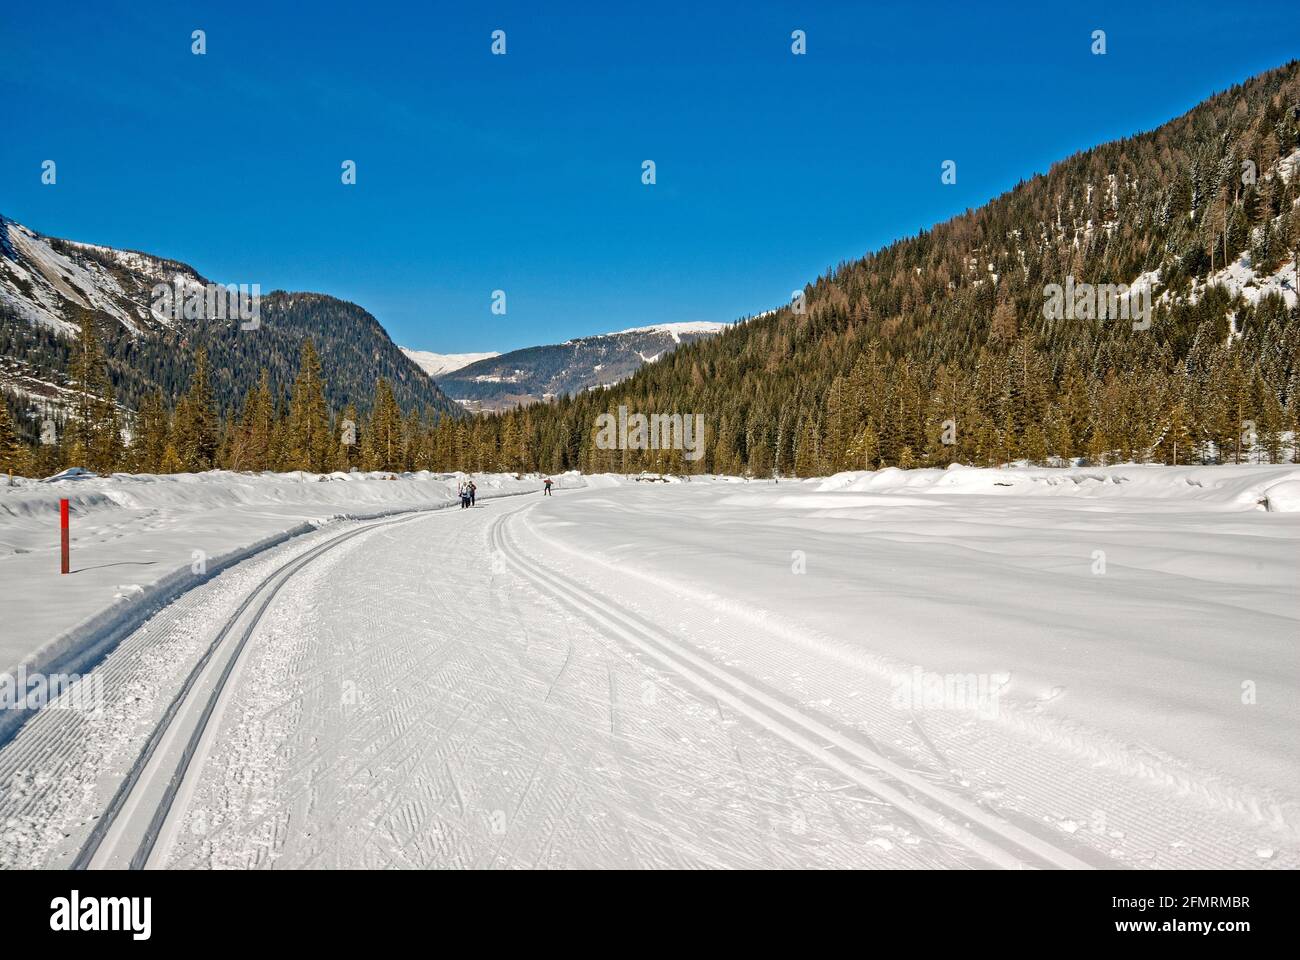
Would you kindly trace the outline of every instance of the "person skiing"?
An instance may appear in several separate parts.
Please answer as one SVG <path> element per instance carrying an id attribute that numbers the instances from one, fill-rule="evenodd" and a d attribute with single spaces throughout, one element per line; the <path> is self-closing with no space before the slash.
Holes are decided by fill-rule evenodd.
<path id="1" fill-rule="evenodd" d="M 459 486 L 458 491 L 461 503 L 461 508 L 466 510 L 470 505 L 470 494 L 467 482 L 462 482 Z"/>
<path id="2" fill-rule="evenodd" d="M 476 485 L 472 480 L 468 481 L 469 503 L 469 507 L 474 507 L 476 500 Z"/>
<path id="3" fill-rule="evenodd" d="M 553 482 L 551 478 L 547 477 L 544 481 L 544 496 L 552 496 L 552 484 Z"/>

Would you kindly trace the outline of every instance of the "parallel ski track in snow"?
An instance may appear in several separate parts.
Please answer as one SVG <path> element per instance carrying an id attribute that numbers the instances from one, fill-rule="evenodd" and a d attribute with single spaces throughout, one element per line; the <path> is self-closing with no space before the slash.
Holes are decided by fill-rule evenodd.
<path id="1" fill-rule="evenodd" d="M 149 864 L 174 868 L 543 868 L 616 866 L 642 868 L 954 865 L 966 868 L 984 862 L 944 836 L 919 836 L 913 820 L 767 732 L 662 671 L 626 643 L 579 618 L 517 574 L 489 547 L 490 511 L 379 531 L 329 555 L 295 577 L 265 619 L 209 728 L 212 753 L 197 756 Z M 271 695 L 243 679 L 251 675 L 286 679 Z M 384 603 L 356 603 L 359 597 L 384 597 Z M 618 733 L 610 735 L 611 700 Z M 344 700 L 345 682 L 357 696 Z"/>
<path id="2" fill-rule="evenodd" d="M 98 863 L 102 846 L 129 805 L 144 775 L 154 763 L 165 763 L 165 757 L 155 760 L 159 747 L 183 712 L 200 711 L 197 724 L 168 780 L 163 795 L 153 807 L 146 833 L 129 861 L 130 869 L 142 869 L 147 862 L 178 791 L 206 731 L 208 722 L 220 699 L 243 650 L 281 589 L 297 572 L 326 552 L 356 537 L 379 528 L 409 522 L 415 515 L 373 522 L 338 535 L 280 566 L 260 582 L 242 602 L 214 639 L 205 653 L 194 666 L 157 724 L 94 828 L 71 864 L 71 869 L 86 869 Z M 190 702 L 190 694 L 214 657 L 229 643 L 235 644 L 216 683 L 205 700 Z M 242 631 L 232 638 L 232 632 L 244 615 L 260 598 L 260 603 Z"/>
<path id="3" fill-rule="evenodd" d="M 517 511 L 495 521 L 491 529 L 492 544 L 504 561 L 518 574 L 597 627 L 621 639 L 745 717 L 914 818 L 918 823 L 948 836 L 993 865 L 1008 869 L 1041 868 L 1091 869 L 1092 864 L 974 804 L 939 787 L 757 686 L 683 646 L 658 626 L 586 589 L 571 579 L 538 567 L 523 555 L 508 530 L 511 521 L 525 511 Z"/>
<path id="4" fill-rule="evenodd" d="M 209 724 L 243 651 L 282 588 L 294 575 L 323 554 L 356 537 L 378 529 L 408 523 L 450 507 L 440 507 L 394 518 L 384 518 L 340 534 L 281 564 L 256 585 L 233 612 L 201 658 L 194 665 L 113 796 L 71 864 L 71 869 L 87 869 L 103 865 L 101 849 L 132 802 L 151 764 L 168 762 L 157 751 L 182 715 L 200 710 L 198 720 L 167 782 L 161 798 L 147 805 L 148 827 L 129 861 L 130 870 L 146 868 L 192 762 L 209 732 Z M 195 687 L 215 656 L 228 644 L 234 645 L 216 682 L 205 699 L 188 702 Z M 260 598 L 254 614 L 232 640 L 232 632 Z"/>

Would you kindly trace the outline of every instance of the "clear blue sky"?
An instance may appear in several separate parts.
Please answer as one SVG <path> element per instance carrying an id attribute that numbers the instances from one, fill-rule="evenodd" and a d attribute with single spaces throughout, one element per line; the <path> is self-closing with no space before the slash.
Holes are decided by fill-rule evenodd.
<path id="1" fill-rule="evenodd" d="M 1231 83 L 1300 55 L 1294 16 L 1278 3 L 733 3 L 429 3 L 130 2 L 65 5 L 18 1 L 0 4 L 0 212 L 47 234 L 152 252 L 184 260 L 213 280 L 328 293 L 363 304 L 404 345 L 440 351 L 501 350 L 656 322 L 733 319 L 775 306 L 824 269 L 983 202 L 1078 149 L 1157 125 Z M 507 31 L 507 56 L 490 55 L 490 33 Z M 207 31 L 207 55 L 191 55 L 191 30 Z M 1107 31 L 1107 55 L 1089 53 L 1093 29 Z M 57 161 L 58 185 L 40 184 L 40 164 Z M 357 186 L 339 183 L 344 159 L 358 164 Z M 792 56 L 790 33 L 807 31 L 807 55 Z M 507 291 L 508 314 L 490 313 L 491 292 Z M 957 185 L 941 185 L 940 164 L 957 161 Z M 641 185 L 641 162 L 657 162 L 657 185 Z"/>

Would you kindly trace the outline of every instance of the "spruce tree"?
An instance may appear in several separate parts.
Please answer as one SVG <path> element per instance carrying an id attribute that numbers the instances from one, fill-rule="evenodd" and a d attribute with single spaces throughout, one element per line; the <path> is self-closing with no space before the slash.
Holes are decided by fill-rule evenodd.
<path id="1" fill-rule="evenodd" d="M 177 449 L 188 470 L 201 471 L 211 469 L 216 463 L 219 438 L 219 425 L 209 381 L 207 351 L 201 347 L 195 353 L 195 366 L 184 404 L 184 434 Z"/>
<path id="2" fill-rule="evenodd" d="M 7 398 L 0 392 L 0 474 L 22 474 L 28 469 L 30 462 L 26 447 L 21 443 L 15 431 L 8 407 Z"/>
<path id="3" fill-rule="evenodd" d="M 329 412 L 325 402 L 320 362 L 311 339 L 305 338 L 302 345 L 299 370 L 293 389 L 290 412 L 288 461 L 291 469 L 324 472 L 334 445 L 329 420 Z"/>
<path id="4" fill-rule="evenodd" d="M 132 445 L 131 456 L 132 469 L 145 473 L 161 472 L 161 465 L 168 438 L 168 419 L 161 391 L 156 391 L 142 398 L 136 420 L 136 430 Z"/>
<path id="5" fill-rule="evenodd" d="M 103 408 L 106 393 L 110 388 L 106 364 L 93 318 L 88 315 L 79 326 L 76 349 L 70 373 L 74 391 L 70 406 L 66 437 L 68 466 L 79 466 L 91 469 L 102 464 L 102 456 L 108 445 L 103 433 L 108 418 Z"/>

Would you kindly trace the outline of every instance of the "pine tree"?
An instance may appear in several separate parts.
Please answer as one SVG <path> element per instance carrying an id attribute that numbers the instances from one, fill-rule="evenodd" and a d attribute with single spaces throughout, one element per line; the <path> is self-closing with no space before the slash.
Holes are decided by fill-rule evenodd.
<path id="1" fill-rule="evenodd" d="M 167 416 L 161 391 L 156 391 L 145 396 L 141 401 L 136 419 L 136 430 L 132 445 L 130 461 L 134 470 L 144 473 L 162 472 L 161 464 L 167 443 L 168 424 Z"/>
<path id="2" fill-rule="evenodd" d="M 180 398 L 173 413 L 171 430 L 169 431 L 168 444 L 175 456 L 169 460 L 164 455 L 164 459 L 179 465 L 175 470 L 163 470 L 168 473 L 182 471 L 194 471 L 200 469 L 196 452 L 198 445 L 195 420 L 191 410 L 190 396 L 186 394 Z"/>
<path id="3" fill-rule="evenodd" d="M 993 313 L 990 326 L 989 339 L 990 343 L 999 347 L 1005 347 L 1014 341 L 1018 335 L 1019 323 L 1014 305 L 1008 300 L 1002 300 L 998 304 Z"/>
<path id="4" fill-rule="evenodd" d="M 377 383 L 366 448 L 366 470 L 400 471 L 403 445 L 401 413 L 387 380 L 381 377 Z M 474 455 L 466 450 L 462 462 L 468 466 Z"/>
<path id="5" fill-rule="evenodd" d="M 1075 455 L 1075 444 L 1070 432 L 1068 419 L 1060 403 L 1053 402 L 1048 409 L 1045 422 L 1045 434 L 1050 456 L 1060 458 L 1060 464 L 1068 466 Z"/>
<path id="6" fill-rule="evenodd" d="M 21 443 L 15 431 L 9 411 L 6 397 L 0 392 L 0 474 L 22 474 L 30 467 L 30 460 L 26 447 Z"/>
<path id="7" fill-rule="evenodd" d="M 115 394 L 111 383 L 106 376 L 102 394 L 94 409 L 94 418 L 90 432 L 91 439 L 90 460 L 91 469 L 99 473 L 108 474 L 116 470 L 123 459 L 124 447 L 121 430 L 121 422 Z"/>
<path id="8" fill-rule="evenodd" d="M 510 416 L 503 421 L 500 445 L 500 451 L 497 461 L 497 469 L 506 472 L 513 472 L 522 469 L 519 460 L 519 446 L 520 442 L 519 429 L 516 417 Z M 600 460 L 600 465 L 594 468 L 592 472 L 608 472 L 610 468 L 609 457 Z M 606 451 L 595 451 L 599 453 L 609 453 Z"/>
<path id="9" fill-rule="evenodd" d="M 208 376 L 208 363 L 206 349 L 200 347 L 195 353 L 195 366 L 189 389 L 184 400 L 183 433 L 178 438 L 178 452 L 187 470 L 200 471 L 211 469 L 216 463 L 219 438 L 219 427 Z M 182 419 L 181 407 L 178 406 L 177 419 Z"/>
<path id="10" fill-rule="evenodd" d="M 299 370 L 295 380 L 290 408 L 288 463 L 290 469 L 323 472 L 334 446 L 324 394 L 320 363 L 310 338 L 305 338 L 302 345 Z"/>
<path id="11" fill-rule="evenodd" d="M 160 468 L 159 472 L 165 474 L 171 474 L 183 472 L 186 468 L 177 450 L 175 443 L 169 441 L 166 446 L 160 462 Z"/>
<path id="12" fill-rule="evenodd" d="M 253 427 L 257 404 L 257 389 L 253 387 L 248 390 L 245 398 L 240 419 L 234 429 L 228 432 L 229 441 L 222 461 L 227 469 L 237 471 L 251 469 Z"/>
<path id="13" fill-rule="evenodd" d="M 105 360 L 93 319 L 88 316 L 80 324 L 75 355 L 70 374 L 75 390 L 69 412 L 67 435 L 67 455 L 71 462 L 67 465 L 91 468 L 103 465 L 102 457 L 109 444 L 103 434 L 109 418 L 104 411 L 105 395 L 110 388 Z"/>
<path id="14" fill-rule="evenodd" d="M 1257 412 L 1257 432 L 1259 453 L 1267 463 L 1278 463 L 1283 461 L 1283 432 L 1285 428 L 1285 413 L 1276 392 L 1256 373 L 1254 379 L 1254 405 Z"/>
<path id="15" fill-rule="evenodd" d="M 854 440 L 850 450 L 850 459 L 853 469 L 872 470 L 876 469 L 880 463 L 880 444 L 879 437 L 872 425 L 868 423 L 859 433 Z"/>
<path id="16" fill-rule="evenodd" d="M 402 432 L 403 446 L 401 464 L 403 471 L 415 471 L 420 461 L 423 460 L 423 427 L 417 411 L 413 409 L 406 416 Z M 497 451 L 496 444 L 485 444 L 490 464 L 488 469 L 497 469 Z"/>
<path id="17" fill-rule="evenodd" d="M 275 465 L 275 401 L 270 385 L 269 373 L 264 367 L 260 372 L 258 385 L 253 400 L 253 405 L 248 417 L 248 470 L 263 471 L 273 469 Z"/>
<path id="18" fill-rule="evenodd" d="M 1238 350 L 1232 350 L 1229 358 L 1223 366 L 1220 390 L 1227 421 L 1224 425 L 1230 439 L 1226 446 L 1233 463 L 1241 463 L 1244 455 L 1248 455 L 1250 451 L 1246 447 L 1246 439 L 1249 433 L 1250 393 L 1251 385 L 1243 366 Z"/>
<path id="19" fill-rule="evenodd" d="M 713 469 L 715 473 L 732 476 L 739 475 L 743 472 L 743 468 L 740 455 L 735 442 L 735 432 L 729 418 L 724 415 L 721 419 L 718 426 L 713 451 Z M 656 469 L 661 469 L 660 465 L 656 465 Z"/>
<path id="20" fill-rule="evenodd" d="M 821 471 L 821 462 L 818 439 L 818 431 L 813 420 L 809 417 L 805 419 L 799 430 L 794 456 L 794 470 L 796 476 L 804 477 L 817 476 Z"/>
<path id="21" fill-rule="evenodd" d="M 860 428 L 861 413 L 854 401 L 849 378 L 835 377 L 830 389 L 826 405 L 826 434 L 823 445 L 824 455 L 831 471 L 850 470 L 850 448 L 855 435 Z"/>
<path id="22" fill-rule="evenodd" d="M 1182 462 L 1190 462 L 1193 446 L 1193 436 L 1186 402 L 1180 397 L 1174 404 L 1170 412 L 1165 437 L 1165 443 L 1169 451 L 1169 462 L 1175 466 Z"/>

